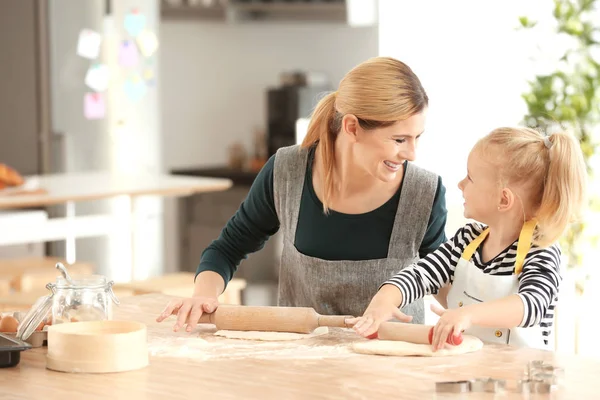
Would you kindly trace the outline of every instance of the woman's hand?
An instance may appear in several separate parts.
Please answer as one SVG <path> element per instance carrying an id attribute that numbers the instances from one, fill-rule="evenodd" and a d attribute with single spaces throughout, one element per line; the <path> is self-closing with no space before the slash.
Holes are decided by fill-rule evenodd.
<path id="1" fill-rule="evenodd" d="M 377 332 L 381 323 L 394 318 L 402 322 L 410 322 L 413 318 L 399 311 L 398 306 L 402 300 L 402 296 L 399 290 L 394 285 L 384 285 L 380 290 L 373 298 L 364 313 L 362 317 L 354 318 L 346 320 L 346 324 L 353 325 L 354 330 L 360 335 L 366 337 L 370 336 Z"/>
<path id="2" fill-rule="evenodd" d="M 197 275 L 194 285 L 194 291 L 192 297 L 172 300 L 155 320 L 160 323 L 171 315 L 177 315 L 177 321 L 172 329 L 176 332 L 187 323 L 186 330 L 189 333 L 196 326 L 204 313 L 212 313 L 218 308 L 218 297 L 224 290 L 225 284 L 223 279 L 218 273 L 211 271 L 204 271 Z"/>
<path id="3" fill-rule="evenodd" d="M 218 308 L 218 299 L 214 297 L 200 296 L 196 296 L 196 297 L 177 299 L 171 301 L 157 318 L 156 321 L 161 322 L 171 315 L 177 315 L 177 320 L 172 330 L 176 332 L 187 323 L 186 330 L 187 332 L 191 332 L 193 328 L 197 325 L 203 313 L 212 313 Z"/>
<path id="4" fill-rule="evenodd" d="M 434 328 L 433 333 L 432 346 L 435 351 L 444 348 L 449 336 L 459 336 L 462 332 L 470 327 L 472 323 L 472 316 L 471 316 L 468 308 L 449 309 L 445 309 L 433 304 L 431 306 L 431 310 L 439 316 L 440 318 Z"/>

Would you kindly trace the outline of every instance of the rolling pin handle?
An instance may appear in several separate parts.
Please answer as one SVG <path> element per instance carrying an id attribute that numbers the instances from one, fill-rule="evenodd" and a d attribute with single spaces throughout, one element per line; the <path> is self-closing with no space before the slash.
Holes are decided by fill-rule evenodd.
<path id="1" fill-rule="evenodd" d="M 200 324 L 204 323 L 207 324 L 214 324 L 214 311 L 213 313 L 209 313 L 203 312 L 203 313 L 198 322 Z"/>
<path id="2" fill-rule="evenodd" d="M 346 316 L 332 315 L 334 316 L 326 315 L 319 315 L 318 320 L 318 326 L 348 328 L 352 327 L 346 324 L 346 319 L 355 318 L 352 316 Z"/>

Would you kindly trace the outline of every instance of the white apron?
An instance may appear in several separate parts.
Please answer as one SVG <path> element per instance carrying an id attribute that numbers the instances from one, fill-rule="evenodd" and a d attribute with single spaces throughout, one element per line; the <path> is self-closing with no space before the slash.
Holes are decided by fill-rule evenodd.
<path id="1" fill-rule="evenodd" d="M 524 260 L 531 247 L 531 241 L 536 222 L 532 220 L 524 224 L 518 242 L 514 274 L 512 275 L 502 276 L 486 274 L 471 261 L 472 256 L 490 232 L 488 227 L 466 247 L 456 267 L 453 282 L 448 294 L 448 308 L 456 308 L 472 304 L 494 300 L 518 293 L 518 276 L 522 270 Z M 544 344 L 541 327 L 538 325 L 534 327 L 508 329 L 473 326 L 465 331 L 466 334 L 475 336 L 486 342 L 507 344 L 518 347 L 527 347 L 543 349 L 549 348 Z"/>

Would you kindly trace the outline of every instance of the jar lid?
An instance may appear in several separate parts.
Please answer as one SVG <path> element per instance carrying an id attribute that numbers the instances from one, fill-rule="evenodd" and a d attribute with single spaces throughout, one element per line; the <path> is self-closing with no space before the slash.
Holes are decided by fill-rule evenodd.
<path id="1" fill-rule="evenodd" d="M 106 287 L 108 283 L 106 277 L 102 275 L 73 275 L 70 281 L 61 276 L 57 276 L 55 283 L 50 285 L 58 289 L 87 289 L 102 288 Z"/>
<path id="2" fill-rule="evenodd" d="M 43 320 L 44 321 L 51 310 L 53 294 L 41 297 L 40 297 L 28 312 L 18 326 L 16 338 L 22 340 L 27 340 Z"/>

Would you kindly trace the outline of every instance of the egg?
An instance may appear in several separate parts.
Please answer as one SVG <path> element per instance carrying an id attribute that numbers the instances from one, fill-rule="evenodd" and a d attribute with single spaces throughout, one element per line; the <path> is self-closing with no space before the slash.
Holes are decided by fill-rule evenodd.
<path id="1" fill-rule="evenodd" d="M 6 316 L 0 320 L 0 332 L 17 332 L 18 322 L 14 317 L 10 316 Z"/>

